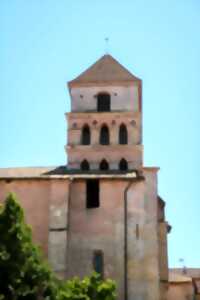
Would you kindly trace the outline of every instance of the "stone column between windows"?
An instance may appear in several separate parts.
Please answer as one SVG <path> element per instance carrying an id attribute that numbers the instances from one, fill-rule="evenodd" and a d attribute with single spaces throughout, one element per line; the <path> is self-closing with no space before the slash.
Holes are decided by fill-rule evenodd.
<path id="1" fill-rule="evenodd" d="M 99 143 L 100 128 L 96 127 L 92 127 L 94 128 L 91 128 L 91 145 L 98 145 Z"/>
<path id="2" fill-rule="evenodd" d="M 115 145 L 119 144 L 118 137 L 119 132 L 118 134 L 119 129 L 117 125 L 112 125 L 109 127 L 110 139 L 110 143 L 111 145 Z"/>
<path id="3" fill-rule="evenodd" d="M 134 145 L 136 140 L 135 131 L 133 127 L 134 126 L 129 125 L 128 127 L 127 125 L 128 140 L 128 144 L 130 145 Z"/>

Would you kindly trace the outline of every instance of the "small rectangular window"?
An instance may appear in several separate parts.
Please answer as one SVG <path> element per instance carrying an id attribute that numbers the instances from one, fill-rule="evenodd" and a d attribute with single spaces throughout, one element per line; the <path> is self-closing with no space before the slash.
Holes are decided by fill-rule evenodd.
<path id="1" fill-rule="evenodd" d="M 140 232 L 139 231 L 139 224 L 136 224 L 136 238 L 139 239 Z"/>
<path id="2" fill-rule="evenodd" d="M 89 208 L 96 208 L 100 206 L 99 199 L 99 180 L 97 179 L 88 179 L 86 182 L 86 207 Z"/>
<path id="3" fill-rule="evenodd" d="M 100 274 L 101 276 L 101 278 L 103 278 L 104 264 L 103 252 L 100 250 L 95 250 L 93 254 L 93 263 L 94 271 Z"/>

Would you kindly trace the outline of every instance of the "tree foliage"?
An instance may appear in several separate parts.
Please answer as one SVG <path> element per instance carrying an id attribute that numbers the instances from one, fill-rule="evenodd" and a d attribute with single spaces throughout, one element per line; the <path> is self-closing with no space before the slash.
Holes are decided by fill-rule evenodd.
<path id="1" fill-rule="evenodd" d="M 32 241 L 32 237 L 31 228 L 25 223 L 23 211 L 13 194 L 9 194 L 4 205 L 1 209 L 0 218 L 0 289 L 1 293 L 5 298 L 7 300 L 22 299 L 33 300 L 37 299 L 36 295 L 43 295 L 49 287 L 49 283 L 53 281 L 53 275 L 47 263 L 43 260 L 40 249 Z"/>
<path id="2" fill-rule="evenodd" d="M 76 300 L 113 300 L 117 297 L 115 292 L 116 288 L 115 284 L 111 279 L 102 280 L 99 274 L 94 273 L 90 277 L 86 277 L 82 280 L 76 278 L 66 281 L 59 280 L 49 267 L 48 263 L 44 261 L 42 254 L 38 246 L 33 243 L 31 229 L 25 222 L 23 210 L 16 199 L 15 195 L 11 194 L 10 193 L 6 199 L 5 204 L 0 206 L 0 300 Z"/>
<path id="3" fill-rule="evenodd" d="M 81 280 L 77 277 L 74 278 L 63 283 L 62 287 L 59 289 L 59 293 L 58 299 L 61 300 L 115 300 L 116 298 L 116 287 L 115 283 L 111 280 L 110 279 L 104 280 L 102 280 L 100 275 L 96 273 L 93 273 L 90 277 L 86 277 L 82 280 Z"/>

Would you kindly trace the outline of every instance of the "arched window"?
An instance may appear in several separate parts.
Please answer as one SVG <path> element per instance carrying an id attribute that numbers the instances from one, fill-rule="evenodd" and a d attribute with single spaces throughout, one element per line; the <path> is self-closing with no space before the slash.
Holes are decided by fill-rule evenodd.
<path id="1" fill-rule="evenodd" d="M 119 130 L 119 144 L 128 144 L 128 135 L 126 126 L 123 124 L 121 124 Z"/>
<path id="2" fill-rule="evenodd" d="M 90 168 L 89 164 L 87 160 L 84 160 L 82 161 L 80 166 L 81 170 L 86 171 L 88 171 Z"/>
<path id="3" fill-rule="evenodd" d="M 97 96 L 97 111 L 101 112 L 105 112 L 110 111 L 111 102 L 110 99 L 110 95 L 107 93 L 99 93 Z"/>
<path id="4" fill-rule="evenodd" d="M 100 135 L 100 144 L 103 145 L 109 145 L 109 130 L 107 126 L 105 125 L 104 124 L 101 128 Z"/>
<path id="5" fill-rule="evenodd" d="M 108 162 L 104 159 L 103 159 L 100 164 L 100 170 L 109 170 L 109 166 Z"/>
<path id="6" fill-rule="evenodd" d="M 119 168 L 121 171 L 125 171 L 128 170 L 128 164 L 126 160 L 125 159 L 121 159 L 119 164 Z"/>
<path id="7" fill-rule="evenodd" d="M 90 143 L 90 129 L 88 125 L 85 125 L 82 130 L 82 145 L 89 145 Z"/>

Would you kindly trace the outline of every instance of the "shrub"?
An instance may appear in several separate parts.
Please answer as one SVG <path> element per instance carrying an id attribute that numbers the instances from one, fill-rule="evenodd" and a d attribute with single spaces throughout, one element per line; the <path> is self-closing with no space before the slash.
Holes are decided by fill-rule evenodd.
<path id="1" fill-rule="evenodd" d="M 69 280 L 65 283 L 63 285 L 62 289 L 60 289 L 60 296 L 59 300 L 91 300 L 89 299 L 96 300 L 115 300 L 116 298 L 116 287 L 115 282 L 109 279 L 105 280 L 102 280 L 100 275 L 96 273 L 93 273 L 90 277 L 86 277 L 82 280 L 76 277 L 71 280 Z"/>

